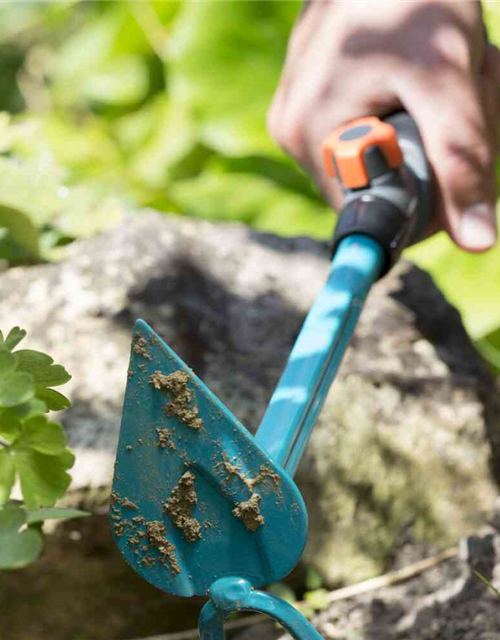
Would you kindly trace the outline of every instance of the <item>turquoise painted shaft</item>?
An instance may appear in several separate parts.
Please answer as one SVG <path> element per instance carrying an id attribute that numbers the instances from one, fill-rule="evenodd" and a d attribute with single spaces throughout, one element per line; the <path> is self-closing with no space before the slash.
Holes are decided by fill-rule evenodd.
<path id="1" fill-rule="evenodd" d="M 327 283 L 315 301 L 306 319 L 292 351 L 284 371 L 255 437 L 273 459 L 291 475 L 295 472 L 308 441 L 317 418 L 349 342 L 365 300 L 372 285 L 379 277 L 384 261 L 384 251 L 378 243 L 367 236 L 353 235 L 343 240 L 339 246 L 331 265 Z"/>

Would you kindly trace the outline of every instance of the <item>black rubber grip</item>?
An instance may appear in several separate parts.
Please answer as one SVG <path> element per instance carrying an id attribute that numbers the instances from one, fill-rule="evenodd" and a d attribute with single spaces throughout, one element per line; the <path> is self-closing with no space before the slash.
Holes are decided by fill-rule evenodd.
<path id="1" fill-rule="evenodd" d="M 395 128 L 404 156 L 403 174 L 407 170 L 412 176 L 406 176 L 407 188 L 412 188 L 411 181 L 415 182 L 417 201 L 415 209 L 412 214 L 416 219 L 412 234 L 408 241 L 408 246 L 422 239 L 432 217 L 435 211 L 435 180 L 418 128 L 415 122 L 407 112 L 399 111 L 384 119 Z"/>
<path id="2" fill-rule="evenodd" d="M 409 218 L 397 207 L 387 200 L 366 195 L 349 203 L 343 210 L 335 229 L 333 251 L 334 253 L 342 240 L 351 235 L 356 234 L 366 235 L 375 240 L 384 248 L 386 255 L 386 260 L 380 277 L 386 274 L 399 258 L 403 249 L 407 246 L 412 235 L 415 219 Z"/>

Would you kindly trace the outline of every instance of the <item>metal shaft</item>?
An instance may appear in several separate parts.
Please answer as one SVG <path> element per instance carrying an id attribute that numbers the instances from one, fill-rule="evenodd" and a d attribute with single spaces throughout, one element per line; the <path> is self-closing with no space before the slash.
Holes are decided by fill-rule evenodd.
<path id="1" fill-rule="evenodd" d="M 306 319 L 255 438 L 268 452 L 272 459 L 286 469 L 290 476 L 294 474 L 307 444 L 317 417 L 321 409 L 349 342 L 365 300 L 372 285 L 379 277 L 384 261 L 384 251 L 377 242 L 366 236 L 352 235 L 342 241 L 336 252 L 325 287 L 315 301 Z"/>

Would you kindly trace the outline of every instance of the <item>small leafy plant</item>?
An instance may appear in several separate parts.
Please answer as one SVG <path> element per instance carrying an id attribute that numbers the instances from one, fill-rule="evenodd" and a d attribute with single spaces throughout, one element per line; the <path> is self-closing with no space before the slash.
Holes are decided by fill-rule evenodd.
<path id="1" fill-rule="evenodd" d="M 41 526 L 45 519 L 58 519 L 85 516 L 84 512 L 53 507 L 57 500 L 63 496 L 72 479 L 67 471 L 74 465 L 74 454 L 66 447 L 67 439 L 61 425 L 48 417 L 48 411 L 59 411 L 70 406 L 69 400 L 53 388 L 69 381 L 71 377 L 61 365 L 55 364 L 51 357 L 43 353 L 27 349 L 15 350 L 27 333 L 16 326 L 5 336 L 0 330 L 0 569 L 23 567 L 33 562 L 40 555 L 42 548 Z M 20 486 L 23 501 L 9 499 L 17 480 Z"/>

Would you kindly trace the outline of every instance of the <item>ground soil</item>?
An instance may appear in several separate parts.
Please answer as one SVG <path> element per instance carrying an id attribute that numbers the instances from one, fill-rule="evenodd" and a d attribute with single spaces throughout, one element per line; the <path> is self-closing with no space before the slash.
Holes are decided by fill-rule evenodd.
<path id="1" fill-rule="evenodd" d="M 338 640 L 354 636 L 362 640 L 497 640 L 500 636 L 500 599 L 473 572 L 473 568 L 498 585 L 500 574 L 499 540 L 487 535 L 463 541 L 461 552 L 456 558 L 447 561 L 405 583 L 382 589 L 376 592 L 338 603 L 316 619 L 316 626 L 326 640 Z M 474 547 L 467 560 L 467 547 Z"/>
<path id="2" fill-rule="evenodd" d="M 0 573 L 0 640 L 133 640 L 144 639 L 167 640 L 166 634 L 196 628 L 199 612 L 204 603 L 203 598 L 181 599 L 162 593 L 137 576 L 125 562 L 113 542 L 106 514 L 64 523 L 46 538 L 44 553 L 39 561 L 26 569 Z M 500 527 L 496 527 L 462 540 L 457 555 L 403 582 L 339 601 L 314 617 L 313 622 L 325 640 L 496 640 L 500 637 L 500 598 L 474 574 L 475 569 L 498 589 L 500 584 Z M 229 640 L 285 640 L 282 630 L 271 622 L 231 631 L 228 635 Z M 397 551 L 391 570 L 397 570 L 432 554 L 432 549 L 406 544 Z M 290 584 L 299 594 L 304 577 L 300 568 L 292 573 Z"/>
<path id="3" fill-rule="evenodd" d="M 493 528 L 489 533 L 479 536 L 472 536 L 460 542 L 458 554 L 407 581 L 336 602 L 313 619 L 314 624 L 325 640 L 423 640 L 498 640 L 500 636 L 500 596 L 490 586 L 500 587 L 500 535 Z M 290 640 L 290 636 L 285 635 L 274 625 L 265 622 L 237 634 L 237 640 L 248 640 L 257 638 L 261 640 Z M 395 564 L 405 566 L 422 557 L 423 549 L 413 546 L 400 549 Z M 477 576 L 476 571 L 486 578 L 490 587 Z"/>
<path id="4" fill-rule="evenodd" d="M 147 637 L 196 627 L 199 611 L 204 602 L 202 598 L 184 599 L 164 594 L 143 580 L 128 566 L 115 546 L 110 533 L 107 516 L 103 515 L 65 523 L 59 527 L 53 535 L 47 536 L 43 556 L 36 564 L 21 570 L 0 573 L 0 640 L 124 640 Z"/>

